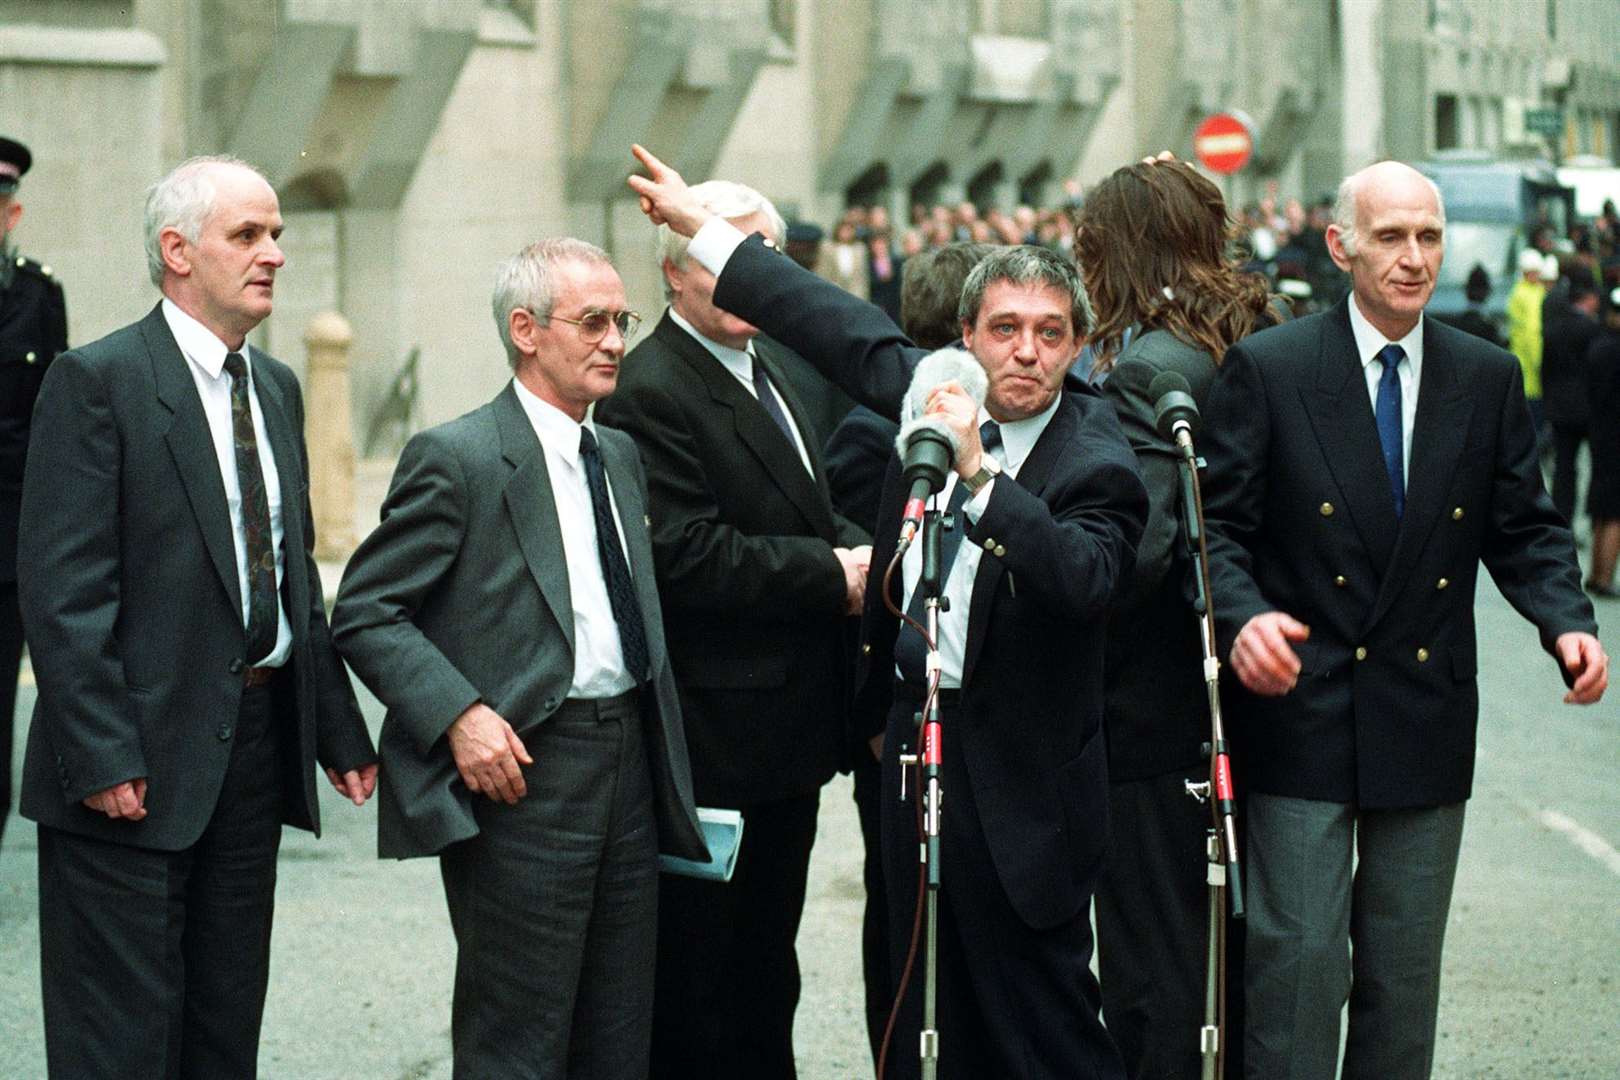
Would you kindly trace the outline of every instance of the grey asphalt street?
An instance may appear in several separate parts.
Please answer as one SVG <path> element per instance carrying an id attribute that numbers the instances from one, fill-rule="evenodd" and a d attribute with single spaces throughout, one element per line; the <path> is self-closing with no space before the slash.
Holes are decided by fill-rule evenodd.
<path id="1" fill-rule="evenodd" d="M 1620 689 L 1597 707 L 1578 709 L 1561 705 L 1562 682 L 1529 629 L 1487 582 L 1479 596 L 1481 675 L 1480 760 L 1448 935 L 1436 1076 L 1458 1080 L 1490 1078 L 1611 1080 L 1620 1074 L 1620 777 Z M 328 790 L 323 813 L 329 832 L 320 842 L 289 829 L 282 849 L 273 973 L 261 1058 L 262 1076 L 293 1079 L 437 1080 L 449 1076 L 448 1010 L 453 954 L 435 863 L 381 863 L 374 858 L 374 809 L 345 807 Z M 805 924 L 800 940 L 805 985 L 796 1037 L 803 1080 L 870 1076 L 859 1009 L 860 840 L 846 779 L 825 789 Z M 39 1004 L 34 826 L 12 817 L 0 858 L 0 1075 L 25 1080 L 45 1076 Z M 1605 602 L 1599 614 L 1610 654 L 1620 653 L 1620 603 Z M 18 702 L 20 745 L 34 693 L 25 685 Z M 375 702 L 362 695 L 373 724 L 381 718 Z"/>

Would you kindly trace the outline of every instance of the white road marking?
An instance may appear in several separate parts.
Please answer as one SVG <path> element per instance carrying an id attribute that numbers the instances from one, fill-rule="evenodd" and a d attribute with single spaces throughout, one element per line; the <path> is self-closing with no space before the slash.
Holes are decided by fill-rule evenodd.
<path id="1" fill-rule="evenodd" d="M 1534 810 L 1534 817 L 1547 828 L 1562 833 L 1578 848 L 1602 864 L 1613 874 L 1620 878 L 1620 852 L 1603 838 L 1562 813 L 1548 808 Z"/>

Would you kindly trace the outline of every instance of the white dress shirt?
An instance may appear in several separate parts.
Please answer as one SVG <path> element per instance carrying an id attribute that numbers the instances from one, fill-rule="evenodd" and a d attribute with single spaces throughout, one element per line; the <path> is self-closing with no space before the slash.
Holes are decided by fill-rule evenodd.
<path id="1" fill-rule="evenodd" d="M 758 392 L 754 377 L 754 367 L 757 362 L 751 340 L 745 350 L 737 350 L 713 341 L 700 333 L 671 306 L 669 313 L 672 320 L 706 348 L 732 376 L 740 382 L 751 396 L 758 400 Z M 772 393 L 792 432 L 794 446 L 805 469 L 813 475 L 813 468 L 799 428 L 791 410 L 772 380 L 768 378 Z"/>
<path id="2" fill-rule="evenodd" d="M 1383 375 L 1384 365 L 1376 356 L 1388 344 L 1396 344 L 1404 350 L 1405 356 L 1396 369 L 1401 390 L 1403 451 L 1403 475 L 1410 485 L 1410 460 L 1423 357 L 1423 320 L 1421 315 L 1411 331 L 1397 341 L 1391 342 L 1365 318 L 1359 307 L 1359 301 L 1352 295 L 1349 310 L 1351 326 L 1365 378 L 1371 404 L 1376 417 L 1378 387 Z"/>
<path id="3" fill-rule="evenodd" d="M 940 686 L 960 689 L 973 585 L 983 550 L 964 535 L 942 590 L 950 608 L 939 616 L 938 642 L 942 665 Z M 993 456 L 1002 465 L 1004 475 L 1013 481 L 1061 402 L 1061 392 L 1043 412 L 1027 419 L 999 424 L 1003 447 Z M 907 552 L 902 562 L 904 587 L 901 608 L 907 610 L 921 576 L 922 546 L 920 539 Z M 957 527 L 966 530 L 980 519 L 1000 479 L 993 479 L 962 505 L 965 522 L 957 522 Z M 931 508 L 945 509 L 956 484 L 961 482 L 954 470 L 948 473 L 944 488 L 934 496 Z M 981 425 L 991 417 L 981 408 L 978 421 Z M 916 633 L 908 626 L 903 624 L 900 633 Z"/>
<path id="4" fill-rule="evenodd" d="M 230 349 L 206 327 L 165 297 L 161 304 L 162 313 L 190 369 L 208 423 L 229 512 L 240 590 L 244 628 L 249 622 L 251 599 L 248 581 L 247 544 L 236 455 L 231 400 L 231 376 L 222 369 Z M 284 538 L 282 489 L 279 474 L 256 392 L 256 380 L 250 348 L 244 343 L 242 350 L 248 373 L 250 408 L 269 509 L 277 591 L 277 627 L 275 644 L 269 656 L 257 661 L 260 666 L 277 667 L 284 665 L 291 654 L 292 630 L 281 597 L 286 557 Z"/>
<path id="5" fill-rule="evenodd" d="M 569 697 L 591 699 L 612 697 L 633 688 L 637 684 L 625 665 L 618 626 L 612 611 L 598 551 L 594 508 L 579 451 L 582 425 L 597 434 L 589 413 L 583 425 L 529 391 L 519 379 L 512 380 L 516 395 L 542 446 L 564 550 L 574 621 L 574 671 Z M 611 481 L 606 480 L 620 547 L 628 567 L 628 551 Z"/>

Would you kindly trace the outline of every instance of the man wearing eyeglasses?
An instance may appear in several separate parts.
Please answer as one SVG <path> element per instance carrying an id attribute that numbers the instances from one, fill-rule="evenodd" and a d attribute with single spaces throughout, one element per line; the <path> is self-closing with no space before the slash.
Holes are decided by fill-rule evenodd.
<path id="1" fill-rule="evenodd" d="M 515 376 L 490 404 L 417 436 L 404 449 L 376 528 L 347 567 L 332 622 L 340 650 L 388 710 L 380 738 L 379 849 L 384 857 L 438 856 L 458 951 L 452 1014 L 456 1077 L 567 1077 L 632 1080 L 648 1075 L 658 852 L 707 859 L 697 823 L 681 716 L 665 640 L 647 526 L 647 483 L 630 438 L 593 422 L 591 406 L 615 389 L 626 340 L 638 323 L 605 252 L 579 240 L 553 239 L 531 245 L 501 268 L 492 309 Z"/>
<path id="2" fill-rule="evenodd" d="M 669 308 L 650 336 L 627 355 L 618 390 L 598 407 L 601 419 L 632 434 L 648 471 L 653 545 L 669 643 L 691 745 L 694 786 L 699 804 L 741 809 L 746 825 L 734 877 L 727 884 L 670 876 L 661 879 L 653 1048 L 653 1077 L 793 1077 L 792 1027 L 801 984 L 795 948 L 822 785 L 851 760 L 852 736 L 846 726 L 846 634 L 864 596 L 870 537 L 832 510 L 819 445 L 805 408 L 783 377 L 783 368 L 804 362 L 713 303 L 714 276 L 686 254 L 686 238 L 662 227 L 657 248 Z M 768 199 L 741 184 L 712 180 L 691 190 L 710 212 L 782 241 L 786 227 Z"/>

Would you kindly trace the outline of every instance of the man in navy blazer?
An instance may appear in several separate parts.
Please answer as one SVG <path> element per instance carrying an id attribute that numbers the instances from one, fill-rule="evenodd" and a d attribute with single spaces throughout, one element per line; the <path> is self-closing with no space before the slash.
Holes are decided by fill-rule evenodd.
<path id="1" fill-rule="evenodd" d="M 1146 517 L 1146 493 L 1113 409 L 1089 388 L 1065 382 L 1091 315 L 1074 265 L 1045 249 L 1015 246 L 984 260 L 965 283 L 960 309 L 964 344 L 983 367 L 990 387 L 983 409 L 953 380 L 932 388 L 925 411 L 943 418 L 961 442 L 940 506 L 962 487 L 960 548 L 942 586 L 952 605 L 941 621 L 944 745 L 938 1019 L 940 1076 L 1124 1077 L 1118 1053 L 1099 1020 L 1088 912 L 1106 831 L 1106 758 L 1101 735 L 1103 618 L 1118 583 L 1129 572 Z M 714 301 L 794 349 L 864 404 L 893 417 L 921 354 L 885 316 L 703 211 L 674 172 L 641 150 L 652 178 L 631 178 L 650 216 L 693 238 L 688 254 L 717 274 Z M 895 569 L 887 599 L 880 587 L 867 592 L 855 711 L 870 734 L 884 733 L 884 848 L 896 968 L 903 962 L 918 898 L 916 785 L 900 790 L 900 756 L 916 748 L 921 682 L 897 652 L 901 626 L 884 601 L 906 608 L 918 577 L 917 550 Z M 918 965 L 889 1052 L 890 1076 L 916 1076 L 921 981 Z M 903 489 L 897 461 L 891 460 L 872 567 L 878 576 L 895 555 Z"/>
<path id="2" fill-rule="evenodd" d="M 1335 262 L 1352 277 L 1352 296 L 1327 312 L 1252 335 L 1229 350 L 1209 399 L 1207 512 L 1218 635 L 1238 684 L 1229 688 L 1239 779 L 1248 789 L 1247 1067 L 1250 1075 L 1308 1080 L 1335 1076 L 1341 1007 L 1350 1000 L 1344 1077 L 1427 1078 L 1432 1064 L 1443 936 L 1474 764 L 1478 701 L 1474 598 L 1480 562 L 1517 610 L 1532 622 L 1571 683 L 1566 702 L 1595 703 L 1607 685 L 1607 662 L 1580 579 L 1570 533 L 1543 490 L 1520 371 L 1511 354 L 1422 314 L 1443 259 L 1444 211 L 1433 183 L 1403 164 L 1383 161 L 1346 179 L 1327 241 Z"/>

